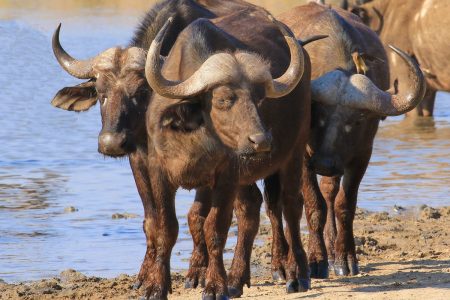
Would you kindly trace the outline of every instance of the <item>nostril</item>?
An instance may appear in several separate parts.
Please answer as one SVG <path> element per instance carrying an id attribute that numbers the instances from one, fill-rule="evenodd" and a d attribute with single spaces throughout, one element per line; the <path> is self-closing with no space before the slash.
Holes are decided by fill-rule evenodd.
<path id="1" fill-rule="evenodd" d="M 264 142 L 266 138 L 267 137 L 263 134 L 259 133 L 260 134 L 255 134 L 251 135 L 248 137 L 251 142 L 255 144 L 260 144 Z"/>
<path id="2" fill-rule="evenodd" d="M 112 144 L 114 138 L 112 134 L 110 133 L 104 133 L 99 136 L 99 142 L 104 146 L 106 146 Z"/>
<path id="3" fill-rule="evenodd" d="M 271 149 L 271 139 L 270 135 L 265 134 L 261 133 L 257 133 L 259 134 L 254 134 L 249 136 L 248 138 L 251 143 L 253 143 L 253 147 L 257 152 L 270 151 Z"/>

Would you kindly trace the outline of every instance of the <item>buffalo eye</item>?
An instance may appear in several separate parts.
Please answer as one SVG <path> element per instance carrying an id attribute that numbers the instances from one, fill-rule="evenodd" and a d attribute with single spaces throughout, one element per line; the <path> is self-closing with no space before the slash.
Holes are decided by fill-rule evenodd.
<path id="1" fill-rule="evenodd" d="M 138 106 L 138 102 L 136 97 L 132 97 L 131 99 L 132 103 L 136 106 Z"/>
<path id="2" fill-rule="evenodd" d="M 234 100 L 233 97 L 227 97 L 225 98 L 220 98 L 215 101 L 216 107 L 221 110 L 226 110 L 230 109 L 233 105 L 234 104 Z"/>

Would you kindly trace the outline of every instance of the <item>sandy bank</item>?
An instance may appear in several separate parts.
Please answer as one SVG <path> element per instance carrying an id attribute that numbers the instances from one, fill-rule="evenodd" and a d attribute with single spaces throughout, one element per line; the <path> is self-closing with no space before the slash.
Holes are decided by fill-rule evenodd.
<path id="1" fill-rule="evenodd" d="M 450 299 L 450 207 L 438 209 L 424 207 L 417 210 L 400 210 L 390 213 L 370 213 L 359 209 L 355 225 L 356 241 L 360 264 L 361 274 L 355 277 L 340 278 L 333 276 L 326 280 L 313 280 L 312 285 L 313 289 L 307 293 L 286 295 L 284 291 L 284 285 L 280 283 L 273 283 L 268 272 L 270 268 L 270 227 L 262 224 L 258 238 L 263 241 L 262 246 L 255 246 L 252 262 L 253 267 L 252 287 L 244 289 L 244 299 L 299 299 L 304 298 L 339 299 Z M 0 280 L 0 299 L 138 299 L 142 292 L 133 290 L 134 276 L 122 275 L 113 279 L 104 279 L 96 277 L 89 277 L 72 270 L 66 270 L 57 278 L 35 281 L 30 283 L 6 284 Z M 168 299 L 201 299 L 201 289 L 185 291 L 183 274 L 173 274 L 174 293 Z"/>

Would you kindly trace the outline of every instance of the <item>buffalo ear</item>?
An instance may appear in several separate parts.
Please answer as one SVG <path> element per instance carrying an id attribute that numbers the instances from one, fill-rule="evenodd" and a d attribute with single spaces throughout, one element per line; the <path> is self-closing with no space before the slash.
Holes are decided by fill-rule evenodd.
<path id="1" fill-rule="evenodd" d="M 54 106 L 66 110 L 79 112 L 88 110 L 91 107 L 96 104 L 97 100 L 97 93 L 95 87 L 95 80 L 90 80 L 80 84 L 73 87 L 66 87 L 60 90 L 55 96 L 51 103 Z"/>
<path id="2" fill-rule="evenodd" d="M 356 15 L 360 17 L 364 24 L 368 25 L 368 14 L 367 10 L 361 7 L 355 6 L 351 8 L 351 12 Z"/>

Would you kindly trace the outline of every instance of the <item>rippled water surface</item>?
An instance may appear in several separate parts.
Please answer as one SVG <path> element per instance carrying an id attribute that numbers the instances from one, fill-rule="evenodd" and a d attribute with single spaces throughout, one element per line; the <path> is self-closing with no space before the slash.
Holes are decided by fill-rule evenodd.
<path id="1" fill-rule="evenodd" d="M 70 77 L 57 64 L 50 49 L 50 36 L 56 25 L 62 20 L 62 43 L 75 57 L 86 58 L 114 45 L 125 45 L 142 13 L 151 1 L 136 1 L 135 6 L 130 8 L 127 1 L 99 1 L 102 5 L 87 6 L 91 1 L 4 1 L 0 2 L 0 223 L 0 278 L 9 281 L 20 281 L 52 276 L 67 268 L 73 268 L 88 274 L 106 277 L 137 272 L 145 251 L 145 239 L 142 229 L 142 209 L 127 160 L 106 159 L 97 153 L 97 135 L 101 125 L 99 110 L 96 106 L 88 112 L 78 114 L 55 109 L 49 104 L 52 97 L 62 87 L 76 84 L 77 80 Z M 375 210 L 387 209 L 394 205 L 449 205 L 450 199 L 450 95 L 439 93 L 434 126 L 412 127 L 397 117 L 383 122 L 377 138 L 371 164 L 360 188 L 359 206 Z M 186 215 L 194 194 L 187 191 L 177 193 L 177 210 L 180 226 L 180 235 L 172 256 L 172 269 L 187 269 L 192 243 L 186 227 Z M 273 11 L 278 12 L 299 1 L 262 1 L 266 4 L 277 3 Z M 138 216 L 130 219 L 113 219 L 112 214 L 125 212 Z M 76 212 L 65 212 L 65 207 L 75 206 Z"/>

